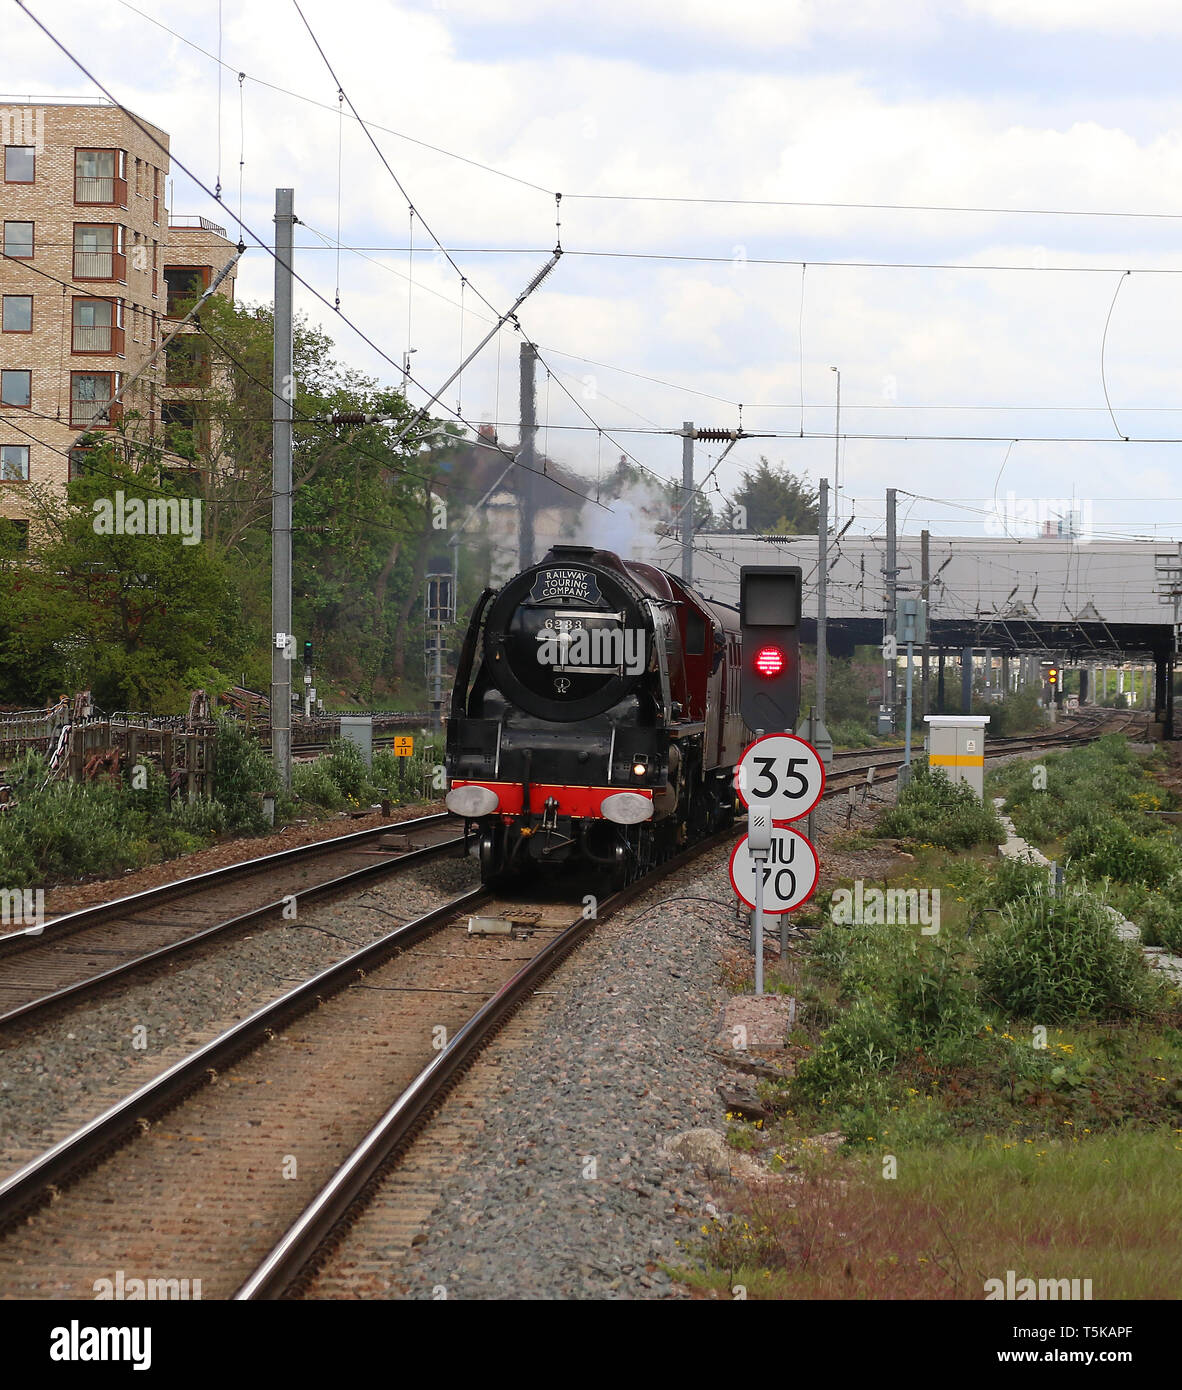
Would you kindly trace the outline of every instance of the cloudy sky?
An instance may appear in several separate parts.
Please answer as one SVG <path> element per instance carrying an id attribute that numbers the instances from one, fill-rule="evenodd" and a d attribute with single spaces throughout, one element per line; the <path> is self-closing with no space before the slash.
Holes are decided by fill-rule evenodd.
<path id="1" fill-rule="evenodd" d="M 1182 536 L 1182 444 L 1142 442 L 1182 438 L 1182 189 L 1182 9 L 1163 0 L 733 0 L 725 6 L 701 0 L 299 0 L 310 26 L 416 210 L 411 256 L 408 203 L 355 119 L 338 119 L 337 87 L 291 0 L 26 0 L 35 13 L 124 105 L 170 132 L 174 157 L 224 197 L 221 208 L 174 164 L 175 211 L 210 215 L 236 235 L 240 179 L 248 255 L 238 283 L 243 298 L 270 298 L 273 260 L 257 244 L 269 238 L 275 185 L 295 187 L 300 273 L 331 303 L 340 289 L 342 320 L 302 289 L 296 304 L 332 332 L 344 361 L 394 383 L 410 346 L 413 378 L 435 390 L 484 330 L 545 262 L 555 241 L 555 192 L 561 192 L 563 260 L 519 315 L 552 375 L 538 381 L 542 447 L 592 477 L 626 451 L 661 476 L 680 476 L 680 423 L 736 427 L 782 437 L 740 442 L 715 475 L 725 497 L 761 452 L 813 476 L 833 476 L 836 367 L 841 371 L 841 522 L 880 531 L 885 487 L 897 486 L 905 529 L 980 534 L 991 506 L 1076 498 L 1099 535 Z M 2 84 L 16 95 L 87 94 L 97 90 L 9 0 Z M 518 335 L 507 329 L 446 398 L 469 421 L 499 420 L 503 438 L 516 438 Z M 427 229 L 451 252 L 466 285 L 438 251 Z M 699 445 L 699 478 L 719 448 Z M 343 319 L 363 330 L 390 360 L 369 349 Z"/>

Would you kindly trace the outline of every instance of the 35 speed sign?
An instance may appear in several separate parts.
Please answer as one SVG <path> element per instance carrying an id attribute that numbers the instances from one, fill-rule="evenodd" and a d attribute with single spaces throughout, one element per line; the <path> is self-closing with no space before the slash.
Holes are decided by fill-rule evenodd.
<path id="1" fill-rule="evenodd" d="M 817 751 L 806 741 L 794 735 L 778 733 L 759 738 L 745 750 L 736 769 L 736 790 L 745 807 L 756 805 L 770 811 L 773 824 L 786 823 L 808 815 L 820 799 L 825 785 L 824 765 Z"/>

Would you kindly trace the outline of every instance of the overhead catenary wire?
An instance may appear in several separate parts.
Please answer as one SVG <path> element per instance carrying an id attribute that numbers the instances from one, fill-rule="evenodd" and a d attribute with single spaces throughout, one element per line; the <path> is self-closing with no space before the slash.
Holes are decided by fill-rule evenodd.
<path id="1" fill-rule="evenodd" d="M 117 100 L 111 92 L 61 40 L 35 15 L 30 11 L 23 0 L 14 1 L 32 21 L 69 60 L 117 107 L 133 122 L 142 133 L 164 153 L 170 154 L 171 161 L 179 168 L 208 196 L 214 197 L 208 185 L 156 136 L 150 128 L 125 106 Z M 341 320 L 369 347 L 391 366 L 399 370 L 399 365 L 357 325 L 342 313 Z M 333 309 L 331 302 L 293 268 L 293 277 L 326 308 Z M 253 229 L 243 222 L 242 229 L 262 249 L 275 258 L 275 248 L 266 244 Z M 427 389 L 409 373 L 404 373 L 405 377 L 427 395 Z M 457 419 L 475 434 L 477 430 L 464 416 L 455 415 Z M 582 497 L 576 490 L 556 479 L 552 479 L 555 485 Z M 508 458 L 514 458 L 496 443 L 489 445 Z M 447 413 L 454 414 L 448 407 L 442 406 Z"/>

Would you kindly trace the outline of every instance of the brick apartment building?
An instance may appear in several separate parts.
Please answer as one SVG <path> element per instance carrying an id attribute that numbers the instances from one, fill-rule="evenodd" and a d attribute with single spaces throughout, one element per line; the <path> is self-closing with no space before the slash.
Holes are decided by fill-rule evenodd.
<path id="1" fill-rule="evenodd" d="M 172 327 L 168 316 L 183 302 L 186 308 L 236 252 L 223 229 L 201 217 L 168 217 L 164 184 L 169 168 L 168 135 L 144 121 L 150 136 L 116 105 L 60 101 L 5 105 L 0 97 L 0 214 L 4 252 L 0 267 L 0 517 L 25 518 L 30 484 L 60 484 L 86 465 L 82 452 L 70 448 L 83 430 L 112 430 L 128 411 L 143 417 L 134 432 L 167 448 L 170 430 L 198 425 L 196 402 L 210 372 L 203 338 L 183 334 L 131 385 L 119 403 L 107 410 L 112 398 L 145 364 Z M 233 297 L 233 271 L 218 289 Z"/>

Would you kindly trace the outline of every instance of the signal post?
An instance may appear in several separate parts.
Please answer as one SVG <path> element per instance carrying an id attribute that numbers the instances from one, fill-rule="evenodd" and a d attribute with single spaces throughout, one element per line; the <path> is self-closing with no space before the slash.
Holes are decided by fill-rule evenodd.
<path id="1" fill-rule="evenodd" d="M 763 923 L 765 912 L 785 914 L 804 904 L 816 889 L 820 863 L 811 842 L 789 825 L 810 813 L 824 792 L 824 763 L 814 747 L 791 732 L 798 724 L 801 692 L 800 639 L 802 572 L 799 566 L 743 566 L 740 573 L 740 616 L 742 659 L 740 678 L 740 710 L 749 728 L 757 731 L 757 739 L 745 750 L 736 769 L 736 790 L 748 812 L 748 832 L 735 848 L 730 861 L 730 880 L 738 898 L 753 910 L 752 944 L 755 964 L 755 995 L 763 995 Z"/>

